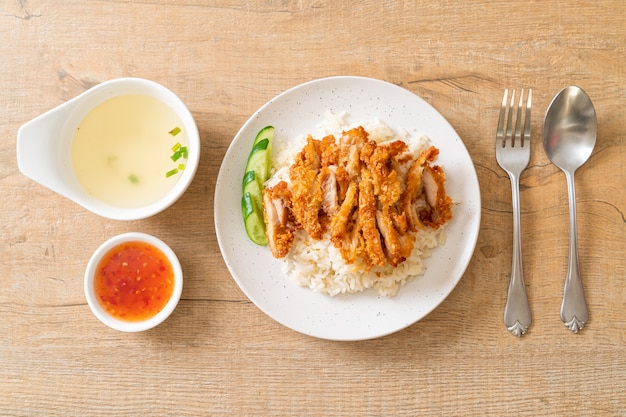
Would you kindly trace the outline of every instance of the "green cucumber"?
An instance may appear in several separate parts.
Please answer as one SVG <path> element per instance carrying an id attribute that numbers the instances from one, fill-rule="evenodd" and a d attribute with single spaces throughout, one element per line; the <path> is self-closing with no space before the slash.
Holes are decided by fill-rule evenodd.
<path id="1" fill-rule="evenodd" d="M 267 245 L 267 238 L 265 234 L 265 225 L 263 213 L 263 202 L 262 195 L 263 185 L 269 178 L 271 172 L 272 142 L 274 130 L 273 126 L 267 126 L 259 131 L 255 139 L 247 161 L 245 173 L 242 182 L 242 213 L 247 234 L 250 239 L 255 243 L 259 245 Z"/>
<path id="2" fill-rule="evenodd" d="M 261 183 L 263 183 L 269 179 L 272 163 L 271 164 L 272 152 L 272 141 L 275 128 L 271 126 L 266 126 L 258 132 L 253 143 L 253 147 L 250 153 L 247 166 L 245 171 L 250 171 L 252 168 L 257 173 L 257 177 L 261 179 Z M 265 155 L 265 161 L 261 156 Z"/>
<path id="3" fill-rule="evenodd" d="M 269 177 L 269 169 L 267 169 L 268 161 L 268 157 L 267 159 L 269 140 L 265 139 L 254 145 L 248 159 L 246 167 L 246 173 L 242 184 L 244 193 L 246 185 L 250 182 L 250 176 L 254 174 L 252 179 L 257 179 L 262 185 Z"/>
<path id="4" fill-rule="evenodd" d="M 266 246 L 268 242 L 265 232 L 266 227 L 264 221 L 262 208 L 259 207 L 255 199 L 252 197 L 250 192 L 246 192 L 242 198 L 242 211 L 244 219 L 245 228 L 248 236 L 255 244 L 262 246 Z"/>

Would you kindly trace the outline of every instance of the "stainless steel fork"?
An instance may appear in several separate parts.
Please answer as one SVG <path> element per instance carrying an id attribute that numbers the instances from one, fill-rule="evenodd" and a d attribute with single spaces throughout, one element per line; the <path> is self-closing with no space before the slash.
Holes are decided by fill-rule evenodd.
<path id="1" fill-rule="evenodd" d="M 511 180 L 513 217 L 513 247 L 511 276 L 504 313 L 504 322 L 510 332 L 518 337 L 526 333 L 531 323 L 531 314 L 523 276 L 521 235 L 520 223 L 519 177 L 528 164 L 530 159 L 530 121 L 532 92 L 529 88 L 525 109 L 524 124 L 522 133 L 522 117 L 524 90 L 521 90 L 516 112 L 515 128 L 513 127 L 512 118 L 514 112 L 515 90 L 512 90 L 507 112 L 507 103 L 508 89 L 505 89 L 499 116 L 496 135 L 496 159 L 501 168 L 507 172 Z M 504 124 L 506 118 L 506 129 Z"/>

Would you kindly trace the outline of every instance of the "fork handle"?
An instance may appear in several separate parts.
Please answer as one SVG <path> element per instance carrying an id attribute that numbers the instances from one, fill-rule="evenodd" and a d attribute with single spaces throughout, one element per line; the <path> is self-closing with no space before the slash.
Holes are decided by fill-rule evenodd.
<path id="1" fill-rule="evenodd" d="M 510 332 L 515 336 L 519 337 L 526 333 L 531 323 L 531 314 L 523 276 L 522 251 L 520 227 L 519 176 L 510 174 L 512 189 L 513 229 L 513 241 L 512 264 L 511 276 L 504 313 L 504 322 Z"/>

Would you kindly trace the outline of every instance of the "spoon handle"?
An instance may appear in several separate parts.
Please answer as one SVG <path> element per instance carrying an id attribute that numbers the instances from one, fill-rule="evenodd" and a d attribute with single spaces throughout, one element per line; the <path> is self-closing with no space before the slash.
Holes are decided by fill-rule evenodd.
<path id="1" fill-rule="evenodd" d="M 507 300 L 504 312 L 504 322 L 510 332 L 519 337 L 526 333 L 531 323 L 531 314 L 524 281 L 523 272 L 520 221 L 519 180 L 519 176 L 510 174 L 512 189 L 513 229 L 513 241 L 512 268 Z"/>
<path id="2" fill-rule="evenodd" d="M 565 283 L 560 315 L 563 322 L 568 329 L 575 333 L 582 329 L 588 320 L 588 313 L 579 266 L 576 211 L 576 201 L 574 179 L 574 173 L 565 172 L 568 189 L 570 216 L 569 230 L 570 228 L 569 251 L 568 268 Z"/>

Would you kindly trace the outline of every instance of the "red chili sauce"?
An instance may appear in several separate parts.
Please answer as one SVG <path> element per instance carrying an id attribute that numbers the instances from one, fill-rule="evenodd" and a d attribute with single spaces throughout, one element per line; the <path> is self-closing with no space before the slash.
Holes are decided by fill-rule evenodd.
<path id="1" fill-rule="evenodd" d="M 145 242 L 136 241 L 123 243 L 115 247 L 105 254 L 97 267 L 94 284 L 96 296 L 100 304 L 110 315 L 125 321 L 141 321 L 152 317 L 162 310 L 169 300 L 173 292 L 174 284 L 174 272 L 171 264 L 165 255 L 157 247 Z"/>

